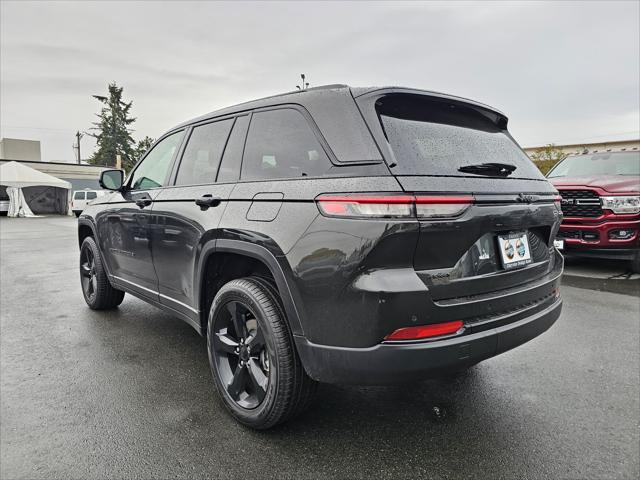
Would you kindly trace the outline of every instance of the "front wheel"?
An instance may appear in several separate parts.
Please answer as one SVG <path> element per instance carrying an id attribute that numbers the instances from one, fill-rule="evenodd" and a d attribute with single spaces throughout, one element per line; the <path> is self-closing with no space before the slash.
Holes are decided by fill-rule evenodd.
<path id="1" fill-rule="evenodd" d="M 97 246 L 95 241 L 92 237 L 88 237 L 82 242 L 80 253 L 80 273 L 81 285 L 84 297 L 87 304 L 91 309 L 98 310 L 111 309 L 116 307 L 122 303 L 124 296 L 124 292 L 113 287 L 108 278 Z"/>
<path id="2" fill-rule="evenodd" d="M 307 376 L 295 350 L 292 335 L 287 324 L 277 291 L 266 279 L 249 277 L 232 281 L 223 286 L 217 294 L 211 306 L 208 323 L 207 340 L 209 359 L 215 384 L 226 407 L 239 422 L 256 429 L 267 429 L 285 421 L 299 413 L 309 404 L 317 384 Z"/>

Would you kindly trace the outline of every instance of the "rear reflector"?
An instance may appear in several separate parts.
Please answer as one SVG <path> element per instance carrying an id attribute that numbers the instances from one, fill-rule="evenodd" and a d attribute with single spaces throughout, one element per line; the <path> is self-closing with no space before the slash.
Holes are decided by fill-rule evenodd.
<path id="1" fill-rule="evenodd" d="M 463 321 L 453 321 L 451 322 L 441 323 L 437 324 L 406 327 L 398 329 L 385 337 L 385 340 L 392 341 L 397 341 L 416 340 L 429 338 L 456 333 L 464 326 Z"/>
<path id="2" fill-rule="evenodd" d="M 474 202 L 474 197 L 470 195 L 455 195 L 451 196 L 437 195 L 426 196 L 374 194 L 370 195 L 346 194 L 322 194 L 315 199 L 321 213 L 326 216 L 354 218 L 427 218 L 454 217 L 461 214 Z"/>

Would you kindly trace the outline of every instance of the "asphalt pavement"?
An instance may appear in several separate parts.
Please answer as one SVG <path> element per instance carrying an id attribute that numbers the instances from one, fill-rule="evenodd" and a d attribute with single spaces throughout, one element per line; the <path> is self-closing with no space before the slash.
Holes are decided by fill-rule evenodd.
<path id="1" fill-rule="evenodd" d="M 216 398 L 207 360 L 205 340 L 186 324 L 128 295 L 119 310 L 95 313 L 85 306 L 79 283 L 75 218 L 50 217 L 33 219 L 0 219 L 0 478 L 282 478 L 625 478 L 638 479 L 640 448 L 640 299 L 635 278 L 620 279 L 620 293 L 590 289 L 590 282 L 562 288 L 565 303 L 562 316 L 553 328 L 528 344 L 482 363 L 455 380 L 432 380 L 409 386 L 364 388 L 322 385 L 315 406 L 296 420 L 269 432 L 254 432 L 233 422 Z"/>

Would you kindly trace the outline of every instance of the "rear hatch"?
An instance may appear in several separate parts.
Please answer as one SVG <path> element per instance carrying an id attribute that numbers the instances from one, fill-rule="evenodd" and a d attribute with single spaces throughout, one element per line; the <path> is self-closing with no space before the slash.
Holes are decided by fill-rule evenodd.
<path id="1" fill-rule="evenodd" d="M 433 301 L 480 295 L 507 289 L 530 282 L 545 275 L 553 266 L 553 241 L 561 220 L 556 190 L 543 176 L 509 134 L 506 116 L 488 107 L 459 98 L 408 90 L 385 89 L 360 94 L 356 99 L 392 173 L 405 191 L 417 195 L 443 196 L 455 199 L 456 195 L 472 199 L 447 217 L 426 216 L 420 219 L 420 234 L 414 258 L 414 267 L 420 277 L 429 287 Z"/>

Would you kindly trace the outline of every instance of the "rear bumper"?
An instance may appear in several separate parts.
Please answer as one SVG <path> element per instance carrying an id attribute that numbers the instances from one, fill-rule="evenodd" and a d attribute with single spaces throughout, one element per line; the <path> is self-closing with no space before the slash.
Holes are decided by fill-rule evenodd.
<path id="1" fill-rule="evenodd" d="M 457 370 L 467 367 L 516 347 L 534 338 L 549 329 L 559 317 L 562 307 L 562 300 L 558 297 L 548 306 L 534 314 L 514 322 L 458 337 L 426 342 L 398 344 L 382 343 L 369 348 L 348 348 L 313 344 L 303 337 L 295 337 L 298 351 L 308 374 L 316 380 L 328 383 L 371 385 L 396 384 L 429 377 L 443 372 Z"/>

